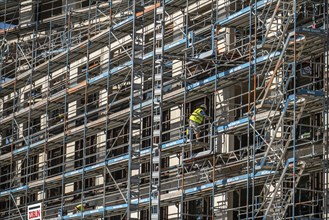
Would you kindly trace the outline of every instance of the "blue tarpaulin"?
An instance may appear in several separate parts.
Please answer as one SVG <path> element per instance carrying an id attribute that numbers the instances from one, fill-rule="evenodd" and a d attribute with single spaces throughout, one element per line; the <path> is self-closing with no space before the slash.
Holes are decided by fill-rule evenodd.
<path id="1" fill-rule="evenodd" d="M 0 30 L 5 30 L 13 28 L 17 27 L 16 26 L 16 25 L 4 23 L 5 22 L 0 22 Z"/>

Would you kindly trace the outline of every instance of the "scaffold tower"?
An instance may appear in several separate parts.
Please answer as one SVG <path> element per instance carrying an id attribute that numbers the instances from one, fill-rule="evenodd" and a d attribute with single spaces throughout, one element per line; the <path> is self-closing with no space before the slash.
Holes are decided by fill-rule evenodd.
<path id="1" fill-rule="evenodd" d="M 0 219 L 17 220 L 41 219 L 50 220 L 67 219 L 140 220 L 213 220 L 218 219 L 236 220 L 329 219 L 328 189 L 329 183 L 328 148 L 328 75 L 329 69 L 328 0 L 322 0 L 52 0 L 0 0 Z M 193 122 L 190 115 L 197 115 L 202 123 Z"/>

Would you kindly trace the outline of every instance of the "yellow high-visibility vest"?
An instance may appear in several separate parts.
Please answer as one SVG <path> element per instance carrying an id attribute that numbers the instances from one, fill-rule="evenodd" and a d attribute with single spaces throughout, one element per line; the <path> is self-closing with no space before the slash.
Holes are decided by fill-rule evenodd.
<path id="1" fill-rule="evenodd" d="M 85 210 L 84 206 L 81 204 L 80 204 L 76 206 L 77 210 L 78 210 L 82 212 Z"/>
<path id="2" fill-rule="evenodd" d="M 203 113 L 202 115 L 203 110 L 202 108 L 198 108 L 196 109 L 195 109 L 191 116 L 190 115 L 189 120 L 196 122 L 198 124 L 202 124 L 204 117 Z"/>

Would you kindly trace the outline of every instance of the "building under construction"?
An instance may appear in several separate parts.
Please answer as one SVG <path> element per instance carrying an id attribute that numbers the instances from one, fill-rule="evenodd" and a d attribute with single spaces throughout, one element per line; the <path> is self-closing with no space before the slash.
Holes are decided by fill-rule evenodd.
<path id="1" fill-rule="evenodd" d="M 183 220 L 246 219 L 328 219 L 328 119 L 328 0 L 318 0 L 102 0 L 0 0 L 0 219 L 54 219 L 105 219 L 109 220 L 132 219 L 154 220 L 179 219 Z M 208 107 L 206 114 L 212 118 L 200 125 L 201 139 L 197 140 L 189 124 L 189 115 L 203 103 Z M 79 205 L 85 208 L 78 210 Z"/>

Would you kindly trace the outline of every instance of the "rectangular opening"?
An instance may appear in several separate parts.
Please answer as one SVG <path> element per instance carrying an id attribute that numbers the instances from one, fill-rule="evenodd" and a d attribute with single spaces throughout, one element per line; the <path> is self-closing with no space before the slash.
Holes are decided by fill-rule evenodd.
<path id="1" fill-rule="evenodd" d="M 61 76 L 55 78 L 50 81 L 50 86 L 49 84 L 50 90 L 50 94 L 48 95 L 52 95 L 64 90 L 65 90 L 66 84 L 66 80 L 65 75 L 61 75 Z"/>
<path id="2" fill-rule="evenodd" d="M 108 131 L 107 150 L 111 149 L 111 151 L 109 153 L 109 157 L 113 157 L 118 156 L 124 154 L 128 152 L 128 141 L 129 135 L 128 137 L 129 130 L 129 126 L 125 125 L 124 128 L 120 127 L 118 127 L 114 129 Z"/>
<path id="3" fill-rule="evenodd" d="M 39 87 L 34 88 L 30 91 L 26 92 L 24 95 L 24 108 L 25 108 L 38 102 L 42 100 L 42 96 L 41 91 L 42 87 L 41 86 L 37 86 Z"/>
<path id="4" fill-rule="evenodd" d="M 101 68 L 100 62 L 100 58 L 96 58 L 88 63 L 88 65 L 86 64 L 84 64 L 78 67 L 78 70 L 77 83 L 80 83 L 86 80 L 86 75 L 88 72 L 88 79 L 94 78 L 95 77 L 99 75 L 100 75 L 102 69 Z"/>
<path id="5" fill-rule="evenodd" d="M 0 173 L 0 189 L 4 190 L 9 188 L 10 186 L 10 165 L 6 165 L 2 167 L 1 166 Z"/>
<path id="6" fill-rule="evenodd" d="M 9 100 L 3 103 L 3 108 L 2 115 L 3 119 L 4 117 L 8 117 L 9 115 L 13 113 L 13 108 L 14 100 L 12 99 Z"/>
<path id="7" fill-rule="evenodd" d="M 37 180 L 38 178 L 38 163 L 39 157 L 40 156 L 36 155 L 28 158 L 28 160 L 26 159 L 22 161 L 21 170 L 21 182 L 25 184 L 31 181 Z"/>
<path id="8" fill-rule="evenodd" d="M 39 132 L 41 127 L 41 119 L 39 118 L 33 118 L 35 119 L 31 119 L 29 123 L 28 122 L 24 123 L 23 129 L 24 129 L 23 135 L 25 136 L 23 137 L 28 137 L 29 134 L 30 136 L 34 134 L 35 133 Z"/>
<path id="9" fill-rule="evenodd" d="M 107 173 L 106 176 L 106 184 L 114 184 L 114 180 L 113 182 L 112 176 L 117 182 L 120 182 L 127 177 L 127 170 L 125 169 L 121 170 L 119 170 L 112 172 L 111 173 L 112 177 Z M 109 190 L 117 190 L 115 186 L 114 189 L 109 188 Z"/>
<path id="10" fill-rule="evenodd" d="M 28 192 L 27 196 L 20 197 L 21 201 L 21 204 L 25 204 L 30 203 L 37 201 L 37 193 L 33 193 L 29 194 Z"/>
<path id="11" fill-rule="evenodd" d="M 15 0 L 11 0 L 6 3 L 7 5 L 5 12 L 0 17 L 0 23 L 4 23 L 5 27 L 0 24 L 0 30 L 3 29 L 9 29 L 13 27 L 10 25 L 18 25 L 19 23 L 19 1 Z M 1 1 L 0 0 L 0 4 L 2 4 L 5 2 Z M 1 5 L 2 11 L 4 6 L 2 5 L 2 7 Z"/>
<path id="12" fill-rule="evenodd" d="M 83 140 L 76 141 L 75 144 L 75 168 L 79 168 L 83 166 L 83 162 L 85 162 L 85 166 L 92 164 L 96 162 L 96 144 L 97 138 L 95 134 L 94 136 L 88 137 L 86 139 L 85 148 L 85 152 L 84 151 L 84 145 Z M 85 156 L 84 157 L 84 152 L 85 154 Z"/>
<path id="13" fill-rule="evenodd" d="M 62 192 L 62 187 L 53 187 L 55 188 L 48 189 L 46 195 L 48 199 L 55 198 L 59 196 L 61 196 Z"/>
<path id="14" fill-rule="evenodd" d="M 48 151 L 48 176 L 56 175 L 57 174 L 61 173 L 63 170 L 63 148 L 61 147 L 58 148 L 53 150 Z"/>
<path id="15" fill-rule="evenodd" d="M 87 115 L 87 124 L 88 122 L 97 120 L 99 116 L 97 111 L 96 111 L 99 105 L 99 94 L 98 92 L 88 95 L 87 103 L 84 97 L 77 101 L 77 107 L 76 111 L 77 115 L 82 115 L 86 113 Z M 77 126 L 85 124 L 84 123 L 84 119 L 85 118 L 81 117 L 80 118 L 76 123 Z"/>
<path id="16" fill-rule="evenodd" d="M 83 2 L 82 0 L 81 7 L 83 8 L 85 7 L 89 7 L 89 3 L 91 5 L 95 5 L 96 3 L 96 1 L 84 0 Z"/>
<path id="17" fill-rule="evenodd" d="M 52 1 L 45 0 L 33 5 L 34 9 L 34 21 L 41 21 L 43 20 L 62 13 L 62 0 L 54 0 Z"/>
<path id="18" fill-rule="evenodd" d="M 51 127 L 53 128 L 49 130 L 50 133 L 54 135 L 58 134 L 64 131 L 64 116 L 65 116 L 64 112 L 64 108 L 60 108 L 56 109 L 50 113 L 49 114 L 48 124 L 50 128 Z"/>
<path id="19" fill-rule="evenodd" d="M 84 180 L 84 187 L 85 189 L 95 186 L 95 179 L 94 177 L 92 178 L 88 178 Z M 75 182 L 74 185 L 74 190 L 81 190 L 82 188 L 82 181 L 77 181 L 79 182 Z"/>

